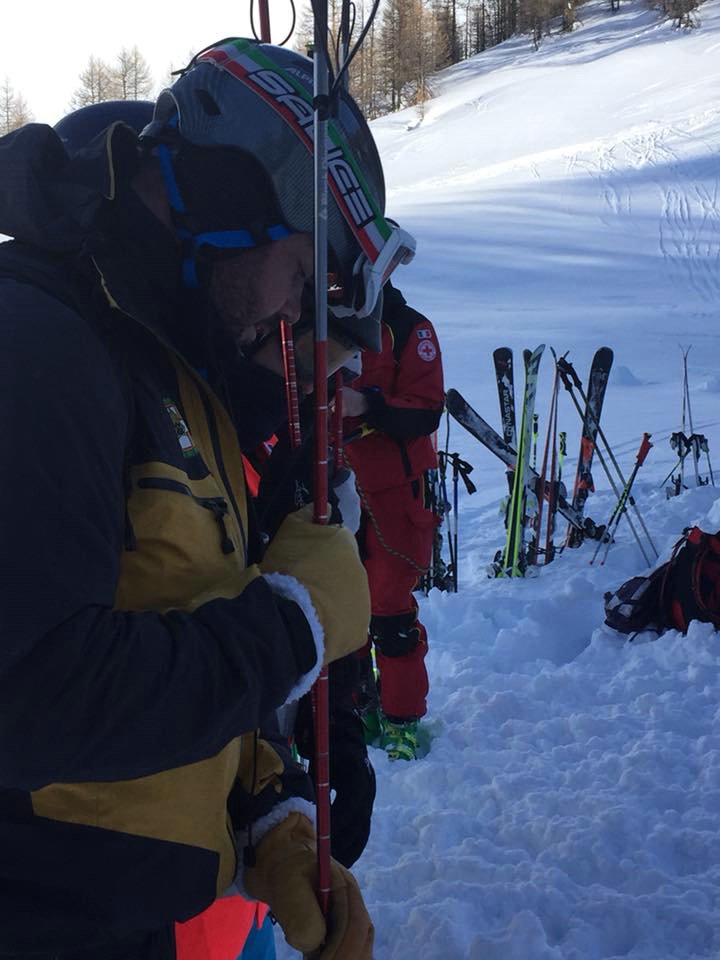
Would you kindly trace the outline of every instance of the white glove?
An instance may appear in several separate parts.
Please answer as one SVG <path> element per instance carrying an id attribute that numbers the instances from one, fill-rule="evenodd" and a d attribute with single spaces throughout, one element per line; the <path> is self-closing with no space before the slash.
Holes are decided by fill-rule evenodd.
<path id="1" fill-rule="evenodd" d="M 354 472 L 349 471 L 347 478 L 333 488 L 338 500 L 338 506 L 342 519 L 342 525 L 355 535 L 359 531 L 361 516 L 361 501 L 356 489 Z"/>

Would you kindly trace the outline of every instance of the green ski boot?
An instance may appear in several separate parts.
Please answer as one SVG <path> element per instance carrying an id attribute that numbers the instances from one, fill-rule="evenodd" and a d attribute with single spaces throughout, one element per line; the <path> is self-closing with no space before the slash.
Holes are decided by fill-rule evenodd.
<path id="1" fill-rule="evenodd" d="M 392 721 L 383 715 L 381 719 L 381 731 L 379 745 L 388 755 L 391 760 L 413 760 L 418 758 L 418 720 L 402 721 Z"/>
<path id="2" fill-rule="evenodd" d="M 372 708 L 360 713 L 363 725 L 364 738 L 366 746 L 375 746 L 379 744 L 382 732 L 382 727 L 379 708 Z"/>

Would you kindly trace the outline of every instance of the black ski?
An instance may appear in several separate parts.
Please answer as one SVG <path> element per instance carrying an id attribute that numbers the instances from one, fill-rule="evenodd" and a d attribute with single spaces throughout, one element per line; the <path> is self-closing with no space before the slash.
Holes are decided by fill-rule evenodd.
<path id="1" fill-rule="evenodd" d="M 598 429 L 606 390 L 613 359 L 613 351 L 606 346 L 596 350 L 591 366 L 586 394 L 587 400 L 583 419 L 581 441 L 572 502 L 573 509 L 582 517 L 587 499 L 590 493 L 595 491 L 592 475 L 592 466 Z M 567 546 L 578 546 L 582 539 L 574 529 L 568 532 Z"/>
<path id="2" fill-rule="evenodd" d="M 446 395 L 446 408 L 453 418 L 512 470 L 516 469 L 517 455 L 515 451 L 468 403 L 456 389 L 450 389 Z M 582 518 L 567 500 L 563 492 L 558 491 L 557 509 L 572 526 L 583 532 L 585 536 L 598 540 L 605 528 L 599 528 L 588 518 Z M 536 487 L 540 476 L 530 468 L 528 485 L 532 493 L 536 493 Z M 546 483 L 545 498 L 549 495 L 549 487 Z"/>
<path id="3" fill-rule="evenodd" d="M 499 400 L 500 412 L 503 438 L 507 444 L 514 448 L 517 447 L 513 365 L 513 355 L 511 349 L 506 347 L 500 347 L 493 352 L 493 356 Z"/>
<path id="4" fill-rule="evenodd" d="M 506 443 L 514 449 L 517 447 L 514 384 L 513 359 L 512 349 L 505 347 L 499 347 L 493 353 L 493 357 L 499 401 L 502 434 Z M 507 476 L 509 491 L 512 495 L 513 483 L 513 472 L 508 469 Z"/>

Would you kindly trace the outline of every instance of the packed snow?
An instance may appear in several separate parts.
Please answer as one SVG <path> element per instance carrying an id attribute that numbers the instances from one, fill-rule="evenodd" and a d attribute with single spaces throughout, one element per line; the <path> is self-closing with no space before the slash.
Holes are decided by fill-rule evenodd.
<path id="1" fill-rule="evenodd" d="M 624 519 L 604 565 L 589 564 L 594 545 L 566 552 L 532 579 L 488 580 L 485 569 L 505 537 L 498 505 L 506 490 L 503 466 L 455 424 L 449 446 L 474 464 L 478 493 L 460 496 L 460 593 L 432 593 L 420 606 L 430 637 L 429 755 L 415 763 L 389 762 L 379 750 L 370 751 L 379 779 L 371 842 L 355 869 L 376 925 L 376 960 L 667 960 L 717 957 L 720 947 L 720 736 L 717 731 L 720 643 L 709 625 L 694 623 L 687 634 L 643 635 L 630 644 L 603 625 L 603 593 L 647 568 Z M 568 355 L 584 381 L 596 347 L 612 346 L 616 358 L 603 412 L 604 429 L 627 476 L 645 430 L 655 444 L 638 475 L 636 499 L 663 560 L 686 525 L 720 529 L 720 488 L 696 486 L 691 468 L 687 492 L 668 501 L 661 483 L 677 459 L 667 440 L 681 425 L 682 344 L 687 349 L 693 419 L 720 465 L 720 353 L 717 325 L 720 314 L 720 0 L 701 5 L 697 30 L 678 31 L 638 0 L 629 0 L 616 15 L 594 0 L 579 9 L 581 23 L 571 35 L 547 37 L 536 53 L 527 37 L 517 38 L 443 73 L 429 104 L 386 117 L 373 124 L 387 172 L 389 213 L 418 236 L 418 256 L 399 281 L 412 304 L 432 317 L 443 343 L 447 386 L 456 386 L 497 429 L 500 421 L 490 354 L 495 347 L 532 348 L 543 342 Z M 560 402 L 560 429 L 569 432 L 565 479 L 575 471 L 579 419 L 564 393 Z M 597 462 L 587 513 L 606 522 L 615 500 Z M 547 422 L 552 365 L 546 350 L 538 395 L 541 438 Z M 278 932 L 279 956 L 291 956 Z"/>

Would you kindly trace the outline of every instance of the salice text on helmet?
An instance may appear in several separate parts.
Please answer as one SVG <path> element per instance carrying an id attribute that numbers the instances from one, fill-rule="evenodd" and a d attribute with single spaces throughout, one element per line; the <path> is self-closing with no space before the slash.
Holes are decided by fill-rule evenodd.
<path id="1" fill-rule="evenodd" d="M 352 167 L 348 162 L 342 147 L 335 145 L 329 148 L 327 158 L 329 174 L 340 195 L 355 226 L 361 228 L 373 220 L 376 215 Z M 248 74 L 247 79 L 255 84 L 280 107 L 290 111 L 295 118 L 308 147 L 312 149 L 312 127 L 314 116 L 312 105 L 300 95 L 292 85 L 277 72 L 267 69 L 260 69 Z"/>

